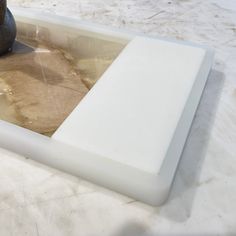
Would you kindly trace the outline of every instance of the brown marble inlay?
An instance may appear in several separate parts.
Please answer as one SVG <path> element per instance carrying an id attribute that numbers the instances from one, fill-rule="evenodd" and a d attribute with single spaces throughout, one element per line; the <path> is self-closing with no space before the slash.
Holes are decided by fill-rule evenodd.
<path id="1" fill-rule="evenodd" d="M 65 56 L 62 51 L 43 45 L 38 45 L 35 48 L 34 42 L 33 47 L 20 43 L 16 43 L 13 53 L 0 58 L 0 119 L 6 120 L 13 123 L 42 134 L 51 135 L 60 125 L 66 117 L 67 117 L 88 91 L 88 89 L 81 79 L 78 70 L 74 69 L 72 64 Z"/>

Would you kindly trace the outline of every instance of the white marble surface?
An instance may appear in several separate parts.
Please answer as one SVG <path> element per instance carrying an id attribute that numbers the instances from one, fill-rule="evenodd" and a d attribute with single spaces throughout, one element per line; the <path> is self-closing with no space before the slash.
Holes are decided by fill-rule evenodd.
<path id="1" fill-rule="evenodd" d="M 0 236 L 14 235 L 47 236 L 55 235 L 59 236 L 78 235 L 144 236 L 169 235 L 236 235 L 236 65 L 236 10 L 234 1 L 213 0 L 209 1 L 189 0 L 166 1 L 162 0 L 128 0 L 118 1 L 99 0 L 37 1 L 9 0 L 9 4 L 27 7 L 39 8 L 43 11 L 70 16 L 140 32 L 150 35 L 158 35 L 179 38 L 207 44 L 215 48 L 216 56 L 214 67 L 206 87 L 189 136 L 169 199 L 166 204 L 158 208 L 151 207 L 69 175 L 47 167 L 3 150 L 0 151 Z"/>

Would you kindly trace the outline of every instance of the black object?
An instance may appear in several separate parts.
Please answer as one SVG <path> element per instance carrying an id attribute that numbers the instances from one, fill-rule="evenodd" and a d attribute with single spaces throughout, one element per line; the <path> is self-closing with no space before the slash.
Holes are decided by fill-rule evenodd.
<path id="1" fill-rule="evenodd" d="M 11 51 L 13 43 L 14 43 L 16 36 L 16 26 L 14 18 L 10 11 L 7 7 L 7 1 L 5 0 L 0 0 L 0 55 L 7 53 L 7 52 Z"/>

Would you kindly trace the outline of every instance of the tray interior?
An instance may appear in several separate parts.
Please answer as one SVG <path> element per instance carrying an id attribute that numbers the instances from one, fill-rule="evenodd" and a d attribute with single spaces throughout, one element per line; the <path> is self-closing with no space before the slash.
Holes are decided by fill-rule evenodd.
<path id="1" fill-rule="evenodd" d="M 125 44 L 102 39 L 91 36 L 84 35 L 64 31 L 60 33 L 60 28 L 53 32 L 49 27 L 42 27 L 32 24 L 17 22 L 18 30 L 17 40 L 14 45 L 12 52 L 0 58 L 0 119 L 4 120 L 47 136 L 51 136 L 87 93 L 122 50 L 125 46 Z"/>

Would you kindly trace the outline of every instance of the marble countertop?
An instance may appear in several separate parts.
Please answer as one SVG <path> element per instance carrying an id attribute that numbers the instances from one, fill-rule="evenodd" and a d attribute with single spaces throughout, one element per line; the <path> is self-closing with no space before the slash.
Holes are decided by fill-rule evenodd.
<path id="1" fill-rule="evenodd" d="M 192 0 L 187 1 L 183 0 L 170 1 L 142 0 L 116 0 L 112 1 L 104 0 L 35 1 L 9 0 L 10 5 L 35 8 L 47 12 L 74 17 L 116 27 L 144 33 L 148 35 L 157 35 L 192 41 L 209 45 L 215 49 L 215 62 L 204 92 L 191 129 L 168 201 L 162 207 L 151 207 L 73 176 L 61 172 L 4 150 L 0 150 L 0 235 L 61 236 L 94 236 L 100 235 L 123 236 L 192 235 L 236 235 L 236 65 L 236 6 L 235 1 L 212 0 L 208 1 Z"/>

